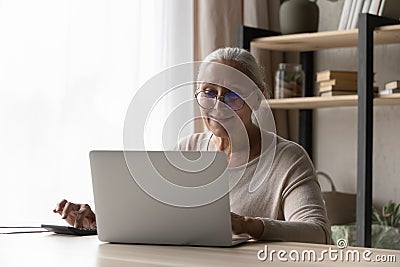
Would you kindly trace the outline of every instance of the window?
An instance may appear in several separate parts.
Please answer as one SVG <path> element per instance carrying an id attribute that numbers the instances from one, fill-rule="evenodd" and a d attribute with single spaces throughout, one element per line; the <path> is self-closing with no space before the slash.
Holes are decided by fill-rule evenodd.
<path id="1" fill-rule="evenodd" d="M 159 1 L 155 0 L 127 0 L 113 1 L 109 0 L 61 1 L 39 0 L 2 0 L 0 4 L 0 119 L 0 135 L 0 203 L 4 202 L 0 225 L 55 223 L 61 224 L 61 220 L 51 212 L 57 202 L 64 198 L 76 202 L 93 204 L 88 151 L 95 149 L 122 149 L 123 125 L 126 111 L 136 89 L 153 75 L 170 65 L 192 60 L 192 1 L 180 0 Z M 176 42 L 183 39 L 187 40 L 183 43 Z M 181 16 L 174 16 L 177 11 Z"/>

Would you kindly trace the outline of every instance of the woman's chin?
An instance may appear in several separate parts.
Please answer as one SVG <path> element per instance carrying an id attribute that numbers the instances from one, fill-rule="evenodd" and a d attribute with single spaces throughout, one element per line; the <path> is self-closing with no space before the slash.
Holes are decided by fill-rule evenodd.
<path id="1" fill-rule="evenodd" d="M 207 123 L 207 127 L 215 136 L 220 137 L 227 137 L 229 136 L 226 130 L 222 125 L 217 122 L 213 120 L 209 120 Z"/>

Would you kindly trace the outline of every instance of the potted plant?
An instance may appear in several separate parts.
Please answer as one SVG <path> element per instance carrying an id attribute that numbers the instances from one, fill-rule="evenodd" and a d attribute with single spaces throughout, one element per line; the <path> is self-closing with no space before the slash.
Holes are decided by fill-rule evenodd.
<path id="1" fill-rule="evenodd" d="M 399 229 L 400 225 L 400 203 L 397 204 L 391 200 L 379 210 L 374 207 L 372 215 L 372 224 L 371 229 L 372 247 L 376 248 L 393 249 L 400 249 L 400 233 Z M 334 244 L 340 239 L 345 239 L 350 247 L 356 245 L 356 224 L 350 224 L 348 225 L 334 225 L 331 227 L 332 233 L 332 237 Z"/>
<path id="2" fill-rule="evenodd" d="M 378 224 L 386 226 L 399 227 L 400 225 L 400 203 L 396 205 L 392 200 L 390 200 L 387 205 L 386 205 L 382 207 L 382 211 L 380 212 L 375 208 L 373 208 L 373 214 L 372 212 L 373 221 L 377 222 Z"/>

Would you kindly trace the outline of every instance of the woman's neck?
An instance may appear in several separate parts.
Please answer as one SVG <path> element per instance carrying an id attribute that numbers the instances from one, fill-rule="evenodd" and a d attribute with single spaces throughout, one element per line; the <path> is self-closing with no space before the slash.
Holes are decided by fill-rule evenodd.
<path id="1" fill-rule="evenodd" d="M 255 125 L 253 123 L 251 129 L 246 129 L 249 143 L 245 142 L 246 138 L 240 138 L 236 145 L 232 145 L 231 139 L 228 137 L 220 137 L 213 135 L 213 142 L 215 146 L 216 150 L 224 151 L 227 156 L 228 161 L 230 165 L 237 166 L 242 165 L 252 160 L 260 155 L 261 151 L 261 130 Z M 246 157 L 247 153 L 249 155 Z"/>

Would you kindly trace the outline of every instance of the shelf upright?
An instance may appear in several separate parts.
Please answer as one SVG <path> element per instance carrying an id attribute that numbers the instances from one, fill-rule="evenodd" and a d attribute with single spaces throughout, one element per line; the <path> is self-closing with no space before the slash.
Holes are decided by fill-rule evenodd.
<path id="1" fill-rule="evenodd" d="M 373 101 L 374 97 L 373 92 L 373 59 L 374 37 L 374 31 L 376 27 L 388 25 L 399 24 L 399 21 L 365 13 L 359 14 L 358 35 L 358 128 L 357 173 L 357 196 L 356 225 L 357 231 L 356 235 L 357 241 L 357 246 L 367 247 L 371 247 L 371 231 L 372 209 L 372 192 L 373 156 Z"/>
<path id="2" fill-rule="evenodd" d="M 252 40 L 256 38 L 263 37 L 267 37 L 280 35 L 282 35 L 278 32 L 262 29 L 261 29 L 242 25 L 237 28 L 237 43 L 236 41 L 237 47 L 239 47 L 245 49 L 250 52 L 250 45 Z"/>
<path id="3" fill-rule="evenodd" d="M 308 108 L 306 109 L 299 109 L 299 144 L 302 145 L 307 152 L 311 160 L 313 160 L 313 110 Z M 305 88 L 304 97 L 310 97 L 314 96 L 314 51 L 301 51 L 300 54 L 300 62 L 302 66 L 303 70 L 305 74 L 305 82 L 304 80 Z"/>

